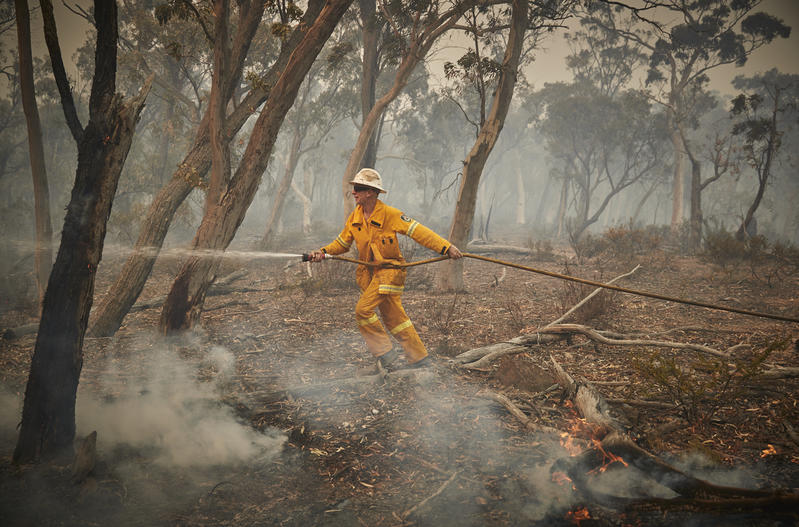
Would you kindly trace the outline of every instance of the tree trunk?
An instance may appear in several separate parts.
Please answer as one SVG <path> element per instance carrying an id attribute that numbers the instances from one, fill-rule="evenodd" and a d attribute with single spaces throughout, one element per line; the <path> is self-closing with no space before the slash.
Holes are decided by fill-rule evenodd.
<path id="1" fill-rule="evenodd" d="M 517 73 L 527 22 L 528 4 L 522 0 L 514 0 L 512 4 L 511 25 L 502 66 L 502 70 L 489 115 L 481 128 L 476 141 L 464 162 L 463 175 L 448 240 L 456 245 L 465 247 L 468 242 L 468 235 L 474 216 L 478 188 L 483 169 L 503 127 L 511 102 L 517 77 Z M 463 278 L 463 265 L 462 260 L 447 261 L 442 267 L 439 276 L 439 287 L 444 290 L 460 290 L 464 289 Z"/>
<path id="2" fill-rule="evenodd" d="M 361 92 L 362 120 L 362 126 L 367 116 L 375 104 L 377 79 L 379 75 L 378 52 L 378 37 L 382 28 L 378 27 L 376 13 L 376 0 L 359 0 L 362 23 L 363 56 L 362 61 Z M 379 134 L 372 133 L 359 168 L 375 166 L 377 154 L 378 138 Z"/>
<path id="3" fill-rule="evenodd" d="M 292 143 L 282 179 L 273 200 L 273 204 L 263 237 L 261 241 L 261 248 L 268 249 L 272 241 L 279 221 L 282 216 L 285 203 L 286 197 L 292 185 L 293 179 L 299 159 L 299 152 L 301 147 L 302 137 L 297 127 L 292 139 Z"/>
<path id="4" fill-rule="evenodd" d="M 117 27 L 116 3 L 96 0 L 94 10 L 97 27 L 97 42 L 95 54 L 95 70 L 90 99 L 90 119 L 85 129 L 74 131 L 79 134 L 76 178 L 66 216 L 60 246 L 47 288 L 25 396 L 20 433 L 13 457 L 15 463 L 29 462 L 71 450 L 75 432 L 75 402 L 82 361 L 82 345 L 93 297 L 95 274 L 101 257 L 107 221 L 120 174 L 132 141 L 134 130 L 150 86 L 151 78 L 137 97 L 125 103 L 115 94 Z M 46 24 L 53 22 L 51 5 L 45 17 Z"/>
<path id="5" fill-rule="evenodd" d="M 29 151 L 33 184 L 36 234 L 35 257 L 35 274 L 38 292 L 39 306 L 42 304 L 52 264 L 52 231 L 48 182 L 45 164 L 41 125 L 35 95 L 31 46 L 30 20 L 27 0 L 15 0 L 19 55 L 20 81 L 20 89 L 27 126 Z"/>
<path id="6" fill-rule="evenodd" d="M 224 132 L 226 102 L 225 94 L 226 70 L 230 60 L 230 50 L 228 46 L 228 34 L 229 0 L 214 0 L 213 7 L 215 20 L 214 31 L 213 70 L 211 90 L 208 109 L 209 117 L 209 130 L 211 149 L 211 171 L 205 205 L 206 212 L 218 201 L 228 182 L 230 171 L 230 160 L 229 141 Z"/>
<path id="7" fill-rule="evenodd" d="M 516 225 L 522 225 L 526 224 L 526 197 L 524 181 L 521 168 L 516 170 L 516 190 L 517 194 L 516 199 Z"/>
<path id="8" fill-rule="evenodd" d="M 691 185 L 690 208 L 690 244 L 693 250 L 699 249 L 701 243 L 702 233 L 702 225 L 703 221 L 701 205 L 702 184 L 701 179 L 701 164 L 695 157 L 692 152 L 688 150 L 687 152 L 691 167 Z"/>
<path id="9" fill-rule="evenodd" d="M 302 233 L 307 234 L 311 233 L 312 215 L 312 199 L 306 194 L 294 183 L 292 183 L 292 189 L 302 202 L 303 209 L 302 224 Z M 307 184 L 305 188 L 309 188 Z"/>
<path id="10" fill-rule="evenodd" d="M 643 197 L 639 201 L 635 208 L 635 209 L 631 218 L 631 223 L 634 224 L 637 222 L 645 204 L 654 192 L 658 185 L 658 181 L 653 181 L 651 186 L 647 189 Z"/>
<path id="11" fill-rule="evenodd" d="M 675 117 L 671 116 L 671 139 L 673 150 L 673 178 L 672 201 L 672 207 L 671 228 L 672 232 L 676 232 L 683 220 L 683 195 L 684 191 L 683 182 L 684 178 L 683 169 L 684 150 L 680 134 L 674 121 Z"/>
<path id="12" fill-rule="evenodd" d="M 207 112 L 198 127 L 192 147 L 169 181 L 159 192 L 151 204 L 143 223 L 132 254 L 127 260 L 99 308 L 90 334 L 95 337 L 111 336 L 118 330 L 124 318 L 139 296 L 151 272 L 176 210 L 194 188 L 204 186 L 203 179 L 211 164 L 209 137 L 209 116 Z M 302 22 L 282 48 L 279 56 L 259 86 L 254 87 L 226 120 L 226 137 L 233 137 L 252 114 L 268 97 L 267 87 L 272 86 L 309 26 L 318 15 L 323 4 L 319 1 L 311 1 L 308 6 Z M 247 40 L 244 35 L 234 41 L 234 62 L 243 61 L 245 55 L 236 43 Z"/>
<path id="13" fill-rule="evenodd" d="M 564 234 L 566 210 L 567 210 L 569 183 L 569 179 L 564 175 L 561 190 L 557 215 L 557 231 L 556 235 L 559 239 Z"/>
<path id="14" fill-rule="evenodd" d="M 743 221 L 735 236 L 740 240 L 744 240 L 750 231 L 750 225 L 753 221 L 755 212 L 757 210 L 765 192 L 774 156 L 778 147 L 779 136 L 780 134 L 777 129 L 777 117 L 780 110 L 779 106 L 781 90 L 780 87 L 775 86 L 774 101 L 772 115 L 769 124 L 769 133 L 765 155 L 766 157 L 763 167 L 758 169 L 758 189 L 754 200 L 748 209 Z"/>
<path id="15" fill-rule="evenodd" d="M 226 191 L 219 200 L 205 215 L 193 242 L 194 249 L 211 250 L 224 250 L 232 240 L 256 192 L 279 131 L 286 114 L 293 104 L 297 93 L 313 62 L 353 0 L 329 0 L 291 56 L 284 70 L 270 92 L 270 96 L 255 125 L 241 162 Z M 170 333 L 190 328 L 198 321 L 207 290 L 220 263 L 220 256 L 196 255 L 190 257 L 183 265 L 167 297 L 160 319 L 161 332 Z"/>
<path id="16" fill-rule="evenodd" d="M 362 126 L 342 178 L 342 197 L 344 204 L 345 215 L 351 211 L 352 205 L 350 198 L 350 182 L 361 166 L 370 141 L 387 107 L 402 91 L 416 66 L 423 57 L 425 53 L 418 50 L 418 43 L 414 43 L 411 51 L 405 56 L 396 73 L 394 83 L 387 93 L 375 102 L 368 114 L 364 117 Z"/>

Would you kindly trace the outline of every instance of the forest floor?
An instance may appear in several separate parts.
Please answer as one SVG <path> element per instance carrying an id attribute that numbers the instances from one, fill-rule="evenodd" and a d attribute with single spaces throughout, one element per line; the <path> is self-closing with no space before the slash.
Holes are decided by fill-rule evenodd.
<path id="1" fill-rule="evenodd" d="M 433 288 L 439 263 L 410 269 L 403 304 L 430 352 L 434 364 L 427 374 L 357 383 L 374 363 L 363 346 L 351 313 L 358 296 L 351 263 L 330 261 L 310 266 L 290 260 L 248 258 L 227 260 L 219 276 L 243 270 L 227 289 L 206 299 L 201 328 L 179 339 L 157 336 L 158 306 L 130 313 L 114 338 L 87 338 L 78 398 L 78 435 L 97 430 L 97 466 L 81 485 L 70 482 L 69 463 L 13 468 L 10 461 L 35 334 L 0 341 L 0 457 L 0 514 L 5 525 L 542 525 L 794 525 L 799 519 L 796 510 L 737 507 L 704 509 L 695 503 L 663 506 L 675 494 L 640 471 L 617 461 L 589 476 L 594 487 L 622 501 L 598 502 L 552 472 L 553 464 L 593 445 L 583 421 L 553 379 L 551 356 L 575 378 L 590 381 L 611 404 L 611 411 L 637 444 L 695 476 L 721 485 L 779 490 L 799 488 L 799 378 L 765 380 L 756 369 L 758 354 L 770 349 L 766 364 L 799 367 L 799 325 L 609 292 L 568 320 L 604 330 L 658 335 L 665 339 L 733 351 L 731 361 L 689 350 L 647 346 L 607 346 L 578 336 L 501 358 L 482 371 L 466 370 L 449 360 L 462 352 L 530 333 L 558 318 L 592 288 L 482 261 L 465 260 L 465 292 L 444 295 Z M 493 257 L 604 282 L 641 264 L 620 286 L 763 312 L 799 316 L 799 273 L 776 277 L 743 263 L 724 267 L 662 250 L 620 257 L 597 257 L 579 263 L 567 250 L 525 254 L 495 253 Z M 179 261 L 159 261 L 139 301 L 160 299 L 168 291 Z M 532 431 L 489 395 L 504 394 L 536 424 L 562 432 L 559 440 Z M 105 258 L 98 272 L 97 297 L 101 299 L 124 259 Z M 0 330 L 33 322 L 23 311 L 0 314 Z M 749 374 L 729 377 L 727 362 L 734 362 Z M 426 258 L 418 251 L 407 260 Z"/>

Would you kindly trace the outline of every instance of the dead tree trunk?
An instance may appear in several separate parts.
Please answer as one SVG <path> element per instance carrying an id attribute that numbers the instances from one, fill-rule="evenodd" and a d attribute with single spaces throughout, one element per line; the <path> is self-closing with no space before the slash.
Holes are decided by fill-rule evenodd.
<path id="1" fill-rule="evenodd" d="M 61 243 L 49 281 L 25 395 L 20 433 L 13 457 L 15 463 L 29 462 L 67 450 L 71 450 L 75 432 L 75 407 L 77 387 L 83 360 L 82 345 L 93 297 L 95 273 L 101 257 L 107 221 L 120 174 L 130 147 L 137 122 L 152 79 L 148 81 L 138 96 L 125 103 L 115 92 L 117 31 L 117 3 L 97 0 L 94 7 L 97 26 L 97 41 L 95 55 L 95 70 L 90 99 L 90 119 L 85 129 L 80 128 L 73 105 L 64 104 L 65 113 L 79 125 L 72 129 L 78 140 L 78 162 L 75 181 L 63 228 Z M 47 32 L 55 36 L 55 23 L 51 4 L 46 0 L 41 3 Z M 57 41 L 48 43 L 53 63 L 61 63 Z M 56 73 L 58 83 L 68 91 L 66 76 Z"/>
<path id="2" fill-rule="evenodd" d="M 270 92 L 270 96 L 255 125 L 251 137 L 240 164 L 228 187 L 217 204 L 211 207 L 205 215 L 193 242 L 193 248 L 213 251 L 226 249 L 233 238 L 254 196 L 285 116 L 292 105 L 303 80 L 313 62 L 352 0 L 332 0 L 328 1 L 291 56 L 284 70 Z M 215 256 L 197 255 L 189 258 L 183 265 L 169 293 L 161 315 L 160 328 L 162 332 L 169 333 L 191 328 L 199 318 L 206 292 L 219 266 L 220 258 Z"/>

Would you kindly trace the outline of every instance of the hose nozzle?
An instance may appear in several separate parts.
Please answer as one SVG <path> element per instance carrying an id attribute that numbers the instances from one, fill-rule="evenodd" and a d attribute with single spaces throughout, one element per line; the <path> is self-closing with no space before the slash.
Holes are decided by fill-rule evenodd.
<path id="1" fill-rule="evenodd" d="M 311 254 L 309 253 L 303 253 L 302 256 L 302 262 L 307 262 L 312 260 Z M 328 258 L 328 255 L 324 253 L 322 258 L 324 259 Z"/>

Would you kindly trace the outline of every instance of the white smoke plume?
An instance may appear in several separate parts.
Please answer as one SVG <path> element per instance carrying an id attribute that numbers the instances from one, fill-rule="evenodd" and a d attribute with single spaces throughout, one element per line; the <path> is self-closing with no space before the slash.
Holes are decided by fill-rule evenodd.
<path id="1" fill-rule="evenodd" d="M 113 396 L 102 399 L 91 389 L 82 384 L 79 390 L 76 417 L 79 436 L 98 431 L 98 450 L 110 449 L 123 444 L 151 453 L 156 464 L 183 467 L 204 467 L 242 463 L 254 458 L 273 455 L 279 451 L 285 439 L 281 433 L 262 434 L 236 419 L 232 408 L 221 402 L 216 382 L 199 382 L 195 368 L 181 359 L 167 345 L 158 345 L 141 354 L 140 361 L 145 365 L 141 375 L 134 379 L 127 378 L 120 387 L 119 376 L 113 367 L 106 370 L 100 380 L 106 378 L 116 391 Z M 227 350 L 215 345 L 206 355 L 206 361 L 219 372 L 215 378 L 223 379 L 235 369 L 235 357 Z"/>

